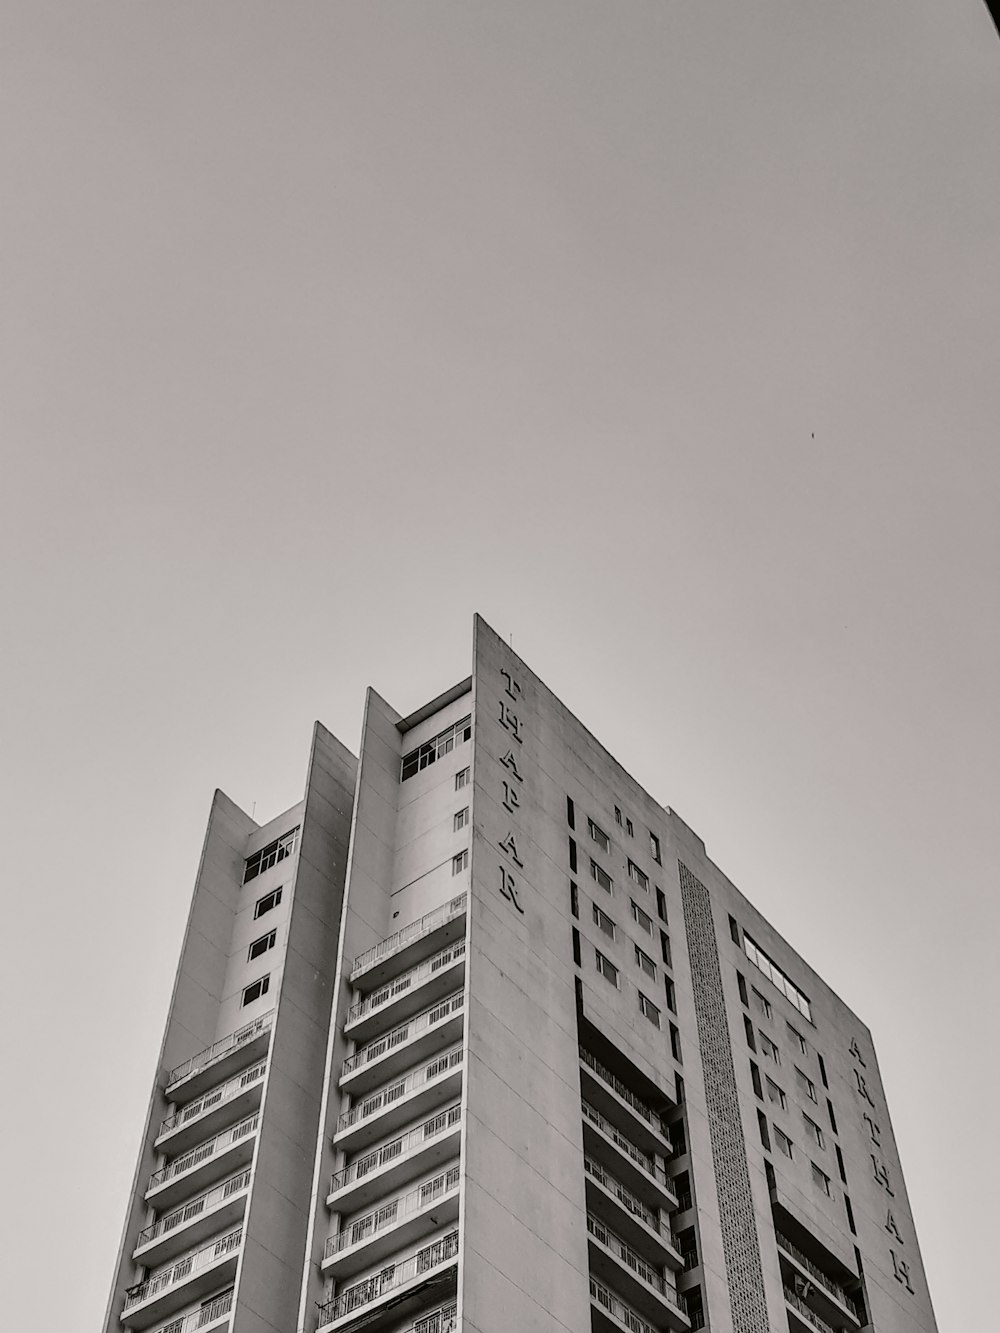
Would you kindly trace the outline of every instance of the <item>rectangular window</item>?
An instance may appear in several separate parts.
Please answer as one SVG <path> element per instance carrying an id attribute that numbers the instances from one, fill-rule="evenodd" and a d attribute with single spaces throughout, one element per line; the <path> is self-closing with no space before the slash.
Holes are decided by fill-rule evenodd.
<path id="1" fill-rule="evenodd" d="M 759 1069 L 753 1061 L 749 1061 L 750 1066 L 753 1089 L 756 1096 L 763 1101 L 763 1091 Z"/>
<path id="2" fill-rule="evenodd" d="M 615 926 L 613 920 L 595 904 L 592 904 L 592 910 L 594 923 L 611 939 L 615 940 Z"/>
<path id="3" fill-rule="evenodd" d="M 568 842 L 569 856 L 569 864 L 571 872 L 577 873 L 577 846 L 574 838 L 569 838 Z"/>
<path id="4" fill-rule="evenodd" d="M 618 970 L 613 963 L 599 951 L 595 950 L 597 970 L 613 985 L 617 988 L 619 983 L 618 979 L 619 975 Z"/>
<path id="5" fill-rule="evenodd" d="M 609 893 L 613 891 L 613 883 L 610 877 L 592 858 L 590 864 L 592 877 L 597 883 L 601 887 Z"/>
<path id="6" fill-rule="evenodd" d="M 660 919 L 664 924 L 668 924 L 666 899 L 662 889 L 656 888 L 657 912 Z"/>
<path id="7" fill-rule="evenodd" d="M 790 1023 L 786 1023 L 786 1028 L 789 1036 L 793 1042 L 798 1048 L 801 1054 L 806 1054 L 807 1049 L 805 1040 L 801 1033 Z"/>
<path id="8" fill-rule="evenodd" d="M 652 935 L 652 918 L 638 906 L 634 900 L 631 900 L 631 912 L 634 922 L 647 934 Z"/>
<path id="9" fill-rule="evenodd" d="M 827 1196 L 831 1196 L 830 1180 L 829 1176 L 819 1167 L 814 1162 L 810 1163 L 813 1182 Z"/>
<path id="10" fill-rule="evenodd" d="M 588 818 L 588 826 L 591 838 L 595 841 L 602 850 L 606 853 L 610 851 L 610 838 L 593 820 Z"/>
<path id="11" fill-rule="evenodd" d="M 672 966 L 671 948 L 669 937 L 663 930 L 660 931 L 661 953 L 662 961 L 667 967 Z"/>
<path id="12" fill-rule="evenodd" d="M 648 891 L 649 880 L 647 875 L 630 859 L 628 861 L 628 873 L 630 878 L 641 887 L 644 891 Z"/>
<path id="13" fill-rule="evenodd" d="M 455 773 L 454 786 L 457 792 L 468 785 L 470 778 L 470 768 L 466 767 Z"/>
<path id="14" fill-rule="evenodd" d="M 821 1078 L 824 1088 L 829 1088 L 824 1059 L 822 1055 L 817 1051 L 817 1057 Z"/>
<path id="15" fill-rule="evenodd" d="M 770 1151 L 770 1144 L 768 1134 L 767 1120 L 763 1112 L 758 1109 L 757 1113 L 759 1132 L 761 1143 L 764 1149 Z"/>
<path id="16" fill-rule="evenodd" d="M 676 1013 L 676 1005 L 674 984 L 670 977 L 664 976 L 664 980 L 666 1003 L 667 1007 L 672 1013 Z"/>
<path id="17" fill-rule="evenodd" d="M 280 904 L 282 897 L 282 886 L 279 886 L 258 900 L 255 906 L 254 913 L 255 920 Z"/>
<path id="18" fill-rule="evenodd" d="M 642 992 L 638 992 L 639 998 L 639 1005 L 640 1011 L 656 1028 L 660 1028 L 660 1011 Z"/>
<path id="19" fill-rule="evenodd" d="M 793 1146 L 792 1142 L 783 1132 L 779 1127 L 773 1125 L 773 1131 L 776 1145 L 779 1151 L 791 1161 L 793 1157 Z"/>
<path id="20" fill-rule="evenodd" d="M 635 960 L 637 964 L 646 975 L 655 980 L 656 974 L 656 968 L 653 961 L 638 945 L 634 945 L 635 956 Z"/>
<path id="21" fill-rule="evenodd" d="M 662 864 L 660 842 L 658 836 L 650 831 L 650 850 L 653 861 L 658 865 Z"/>
<path id="22" fill-rule="evenodd" d="M 633 825 L 631 819 L 626 817 L 625 823 L 627 835 L 630 837 L 634 836 Z"/>
<path id="23" fill-rule="evenodd" d="M 615 806 L 614 809 L 615 821 L 618 826 L 621 827 L 623 823 L 623 819 L 622 812 L 619 807 Z"/>
<path id="24" fill-rule="evenodd" d="M 293 855 L 298 845 L 300 825 L 295 828 L 246 859 L 242 883 L 245 884 L 281 861 Z"/>
<path id="25" fill-rule="evenodd" d="M 469 821 L 469 807 L 465 807 L 454 814 L 453 823 L 453 831 L 458 832 L 467 825 Z"/>
<path id="26" fill-rule="evenodd" d="M 731 937 L 738 946 L 740 943 L 740 936 L 738 923 L 732 915 L 728 916 Z"/>
<path id="27" fill-rule="evenodd" d="M 453 876 L 457 875 L 467 869 L 469 857 L 468 848 L 452 857 L 452 872 Z"/>
<path id="28" fill-rule="evenodd" d="M 759 1030 L 760 1047 L 764 1055 L 776 1064 L 780 1064 L 780 1053 L 775 1043 L 761 1030 Z"/>
<path id="29" fill-rule="evenodd" d="M 756 988 L 752 988 L 752 992 L 756 1005 L 763 1016 L 769 1020 L 772 1016 L 772 1007 L 769 1000 L 759 992 Z"/>
<path id="30" fill-rule="evenodd" d="M 243 990 L 242 999 L 242 1006 L 246 1006 L 265 995 L 269 989 L 269 974 L 252 983 Z"/>
<path id="31" fill-rule="evenodd" d="M 847 1184 L 847 1180 L 843 1156 L 839 1144 L 834 1146 L 838 1166 L 838 1170 L 842 1183 Z"/>
<path id="32" fill-rule="evenodd" d="M 267 934 L 263 935 L 251 943 L 248 952 L 248 961 L 251 961 L 259 957 L 273 947 L 276 941 L 276 930 L 272 930 Z"/>
<path id="33" fill-rule="evenodd" d="M 672 1022 L 669 1026 L 670 1039 L 672 1056 L 677 1063 L 682 1063 L 681 1043 L 679 1030 Z"/>
<path id="34" fill-rule="evenodd" d="M 825 1148 L 825 1139 L 822 1129 L 807 1115 L 803 1114 L 803 1118 L 807 1135 L 820 1149 Z"/>
<path id="35" fill-rule="evenodd" d="M 817 1102 L 817 1094 L 815 1086 L 811 1079 L 799 1068 L 795 1066 L 795 1074 L 800 1089 L 812 1102 Z"/>
<path id="36" fill-rule="evenodd" d="M 575 808 L 573 800 L 567 795 L 567 821 L 570 829 L 575 829 Z"/>
<path id="37" fill-rule="evenodd" d="M 768 1099 L 772 1102 L 778 1105 L 785 1110 L 787 1106 L 787 1098 L 783 1089 L 767 1076 L 765 1082 L 767 1091 Z"/>
<path id="38" fill-rule="evenodd" d="M 404 756 L 401 762 L 401 781 L 405 781 L 415 775 L 452 751 L 456 745 L 471 740 L 471 714 L 462 719 L 432 738 L 427 742 Z"/>
<path id="39" fill-rule="evenodd" d="M 574 963 L 579 966 L 582 960 L 581 955 L 581 939 L 579 931 L 576 927 L 572 927 L 572 943 Z"/>
<path id="40" fill-rule="evenodd" d="M 749 1002 L 748 991 L 746 981 L 742 974 L 737 971 L 738 990 L 741 1002 L 749 1008 Z"/>
<path id="41" fill-rule="evenodd" d="M 574 918 L 579 918 L 579 892 L 577 884 L 570 880 L 571 908 L 571 912 Z"/>
<path id="42" fill-rule="evenodd" d="M 828 1114 L 832 1130 L 835 1134 L 839 1132 L 838 1129 L 833 1105 L 829 1098 L 827 1100 Z"/>
<path id="43" fill-rule="evenodd" d="M 743 936 L 744 951 L 749 960 L 760 970 L 809 1022 L 812 1022 L 810 1001 L 781 970 L 754 942 L 744 931 Z"/>
<path id="44" fill-rule="evenodd" d="M 743 1017 L 745 1033 L 745 1037 L 748 1048 L 756 1054 L 756 1044 L 753 1025 L 748 1017 L 745 1014 Z"/>

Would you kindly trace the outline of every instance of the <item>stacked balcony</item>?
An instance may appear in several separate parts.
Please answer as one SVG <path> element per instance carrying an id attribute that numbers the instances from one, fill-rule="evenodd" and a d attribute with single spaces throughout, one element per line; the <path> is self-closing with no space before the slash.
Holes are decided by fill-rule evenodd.
<path id="1" fill-rule="evenodd" d="M 359 1282 L 346 1285 L 339 1294 L 320 1307 L 317 1333 L 362 1325 L 367 1330 L 386 1329 L 422 1304 L 427 1290 L 440 1291 L 442 1284 L 456 1284 L 459 1235 L 457 1229 L 412 1253 L 406 1254 Z M 419 1327 L 420 1320 L 415 1318 L 414 1327 Z"/>
<path id="2" fill-rule="evenodd" d="M 147 1329 L 184 1306 L 234 1280 L 243 1229 L 237 1228 L 162 1268 L 157 1269 L 148 1277 L 127 1290 L 121 1321 L 136 1330 Z"/>
<path id="3" fill-rule="evenodd" d="M 841 1283 L 778 1230 L 776 1236 L 789 1324 L 792 1333 L 855 1333 L 865 1322 L 863 1314 Z"/>

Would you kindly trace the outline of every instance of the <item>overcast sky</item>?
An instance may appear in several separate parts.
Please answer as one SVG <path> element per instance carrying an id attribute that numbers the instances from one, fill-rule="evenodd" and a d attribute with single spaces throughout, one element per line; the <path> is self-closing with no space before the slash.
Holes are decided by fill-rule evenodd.
<path id="1" fill-rule="evenodd" d="M 0 431 L 4 460 L 2 745 L 8 841 L 3 1207 L 4 1325 L 44 1333 L 100 1326 L 213 787 L 267 820 L 300 798 L 314 718 L 356 750 L 367 683 L 406 713 L 469 672 L 472 612 L 478 609 L 651 792 L 699 831 L 714 859 L 873 1028 L 942 1333 L 994 1327 L 996 1250 L 998 489 L 1000 391 L 1000 42 L 979 0 L 494 0 L 297 3 L 2 0 L 0 12 Z"/>

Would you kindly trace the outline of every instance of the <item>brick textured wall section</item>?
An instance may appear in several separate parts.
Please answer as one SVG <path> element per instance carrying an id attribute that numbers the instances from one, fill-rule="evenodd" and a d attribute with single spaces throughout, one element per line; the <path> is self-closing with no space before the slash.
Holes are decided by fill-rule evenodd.
<path id="1" fill-rule="evenodd" d="M 755 1215 L 753 1205 L 715 931 L 708 890 L 682 863 L 678 861 L 685 925 L 692 975 L 698 1034 L 704 1071 L 710 1136 L 721 1214 L 721 1230 L 734 1333 L 770 1333 Z"/>

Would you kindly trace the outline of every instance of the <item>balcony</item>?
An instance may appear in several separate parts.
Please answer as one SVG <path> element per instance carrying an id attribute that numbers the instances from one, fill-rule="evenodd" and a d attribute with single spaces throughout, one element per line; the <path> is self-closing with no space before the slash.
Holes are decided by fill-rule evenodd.
<path id="1" fill-rule="evenodd" d="M 461 1046 L 456 1046 L 399 1080 L 377 1091 L 340 1116 L 334 1139 L 335 1145 L 346 1151 L 352 1151 L 400 1128 L 405 1124 L 456 1098 L 461 1089 L 463 1052 Z"/>
<path id="2" fill-rule="evenodd" d="M 248 1164 L 252 1159 L 259 1116 L 259 1112 L 213 1138 L 202 1143 L 172 1161 L 151 1175 L 145 1197 L 159 1210 L 170 1207 L 192 1192 L 192 1187 L 204 1188 L 219 1181 L 237 1168 Z"/>
<path id="3" fill-rule="evenodd" d="M 799 1248 L 780 1232 L 775 1232 L 783 1274 L 787 1284 L 791 1280 L 793 1287 L 797 1279 L 806 1286 L 809 1302 L 817 1307 L 817 1313 L 826 1321 L 852 1329 L 860 1328 L 864 1321 L 853 1300 L 836 1280 L 827 1274 Z"/>
<path id="4" fill-rule="evenodd" d="M 459 991 L 364 1046 L 344 1061 L 339 1086 L 344 1091 L 357 1095 L 411 1066 L 443 1045 L 452 1044 L 461 1037 L 465 994 Z"/>
<path id="5" fill-rule="evenodd" d="M 421 1316 L 399 1333 L 459 1333 L 459 1326 L 457 1316 L 457 1304 L 452 1301 L 437 1309 Z"/>
<path id="6" fill-rule="evenodd" d="M 630 1333 L 659 1333 L 656 1328 L 636 1313 L 610 1290 L 592 1276 L 589 1280 L 592 1305 L 593 1325 L 594 1333 L 619 1333 L 623 1329 Z"/>
<path id="7" fill-rule="evenodd" d="M 159 1129 L 156 1145 L 173 1152 L 179 1152 L 214 1131 L 220 1130 L 227 1119 L 242 1118 L 260 1106 L 267 1061 L 263 1060 L 226 1082 L 217 1086 L 162 1121 Z"/>
<path id="8" fill-rule="evenodd" d="M 148 1268 L 165 1262 L 211 1235 L 242 1220 L 251 1173 L 246 1169 L 173 1211 L 166 1213 L 139 1233 L 133 1257 Z"/>
<path id="9" fill-rule="evenodd" d="M 447 944 L 464 937 L 468 894 L 463 893 L 391 935 L 355 958 L 350 980 L 359 990 L 372 991 L 379 989 L 392 977 L 398 976 L 433 954 Z"/>
<path id="10" fill-rule="evenodd" d="M 223 1081 L 266 1052 L 275 1015 L 273 1009 L 238 1029 L 174 1068 L 167 1074 L 166 1095 L 170 1101 L 186 1101 L 198 1096 L 212 1085 Z"/>
<path id="11" fill-rule="evenodd" d="M 644 1151 L 587 1101 L 581 1102 L 583 1118 L 584 1144 L 587 1153 L 606 1167 L 630 1189 L 640 1197 L 670 1211 L 679 1207 L 672 1183 L 654 1156 Z"/>
<path id="12" fill-rule="evenodd" d="M 228 1317 L 232 1308 L 233 1292 L 231 1289 L 187 1314 L 159 1327 L 154 1333 L 198 1333 L 202 1330 L 209 1333 L 213 1330 L 221 1330 L 221 1321 L 225 1320 L 228 1324 Z"/>
<path id="13" fill-rule="evenodd" d="M 643 1151 L 667 1157 L 671 1152 L 671 1144 L 662 1129 L 659 1116 L 653 1109 L 589 1051 L 581 1046 L 579 1052 L 580 1057 L 581 1089 L 584 1097 L 603 1115 L 621 1125 L 628 1135 Z"/>
<path id="14" fill-rule="evenodd" d="M 588 1209 L 614 1229 L 626 1243 L 647 1256 L 656 1264 L 665 1265 L 679 1271 L 684 1265 L 678 1242 L 667 1223 L 661 1220 L 658 1211 L 650 1207 L 607 1171 L 602 1164 L 585 1154 L 584 1165 L 587 1178 L 585 1182 Z"/>
<path id="15" fill-rule="evenodd" d="M 327 1203 L 335 1211 L 343 1213 L 357 1210 L 414 1179 L 458 1154 L 461 1125 L 461 1106 L 455 1104 L 370 1153 L 357 1159 L 347 1167 L 332 1175 Z"/>
<path id="16" fill-rule="evenodd" d="M 673 1330 L 688 1330 L 690 1325 L 682 1299 L 664 1280 L 660 1272 L 593 1214 L 587 1213 L 587 1224 L 591 1272 L 601 1283 L 624 1289 L 628 1302 L 642 1318 L 661 1325 L 665 1319 Z"/>
<path id="17" fill-rule="evenodd" d="M 388 1265 L 379 1273 L 351 1287 L 320 1307 L 317 1333 L 351 1324 L 362 1317 L 365 1330 L 381 1328 L 419 1304 L 423 1288 L 430 1282 L 438 1283 L 449 1267 L 456 1268 L 459 1245 L 458 1231 L 453 1232 L 398 1263 Z"/>
<path id="18" fill-rule="evenodd" d="M 366 1268 L 446 1224 L 458 1220 L 460 1168 L 456 1165 L 423 1183 L 415 1189 L 378 1207 L 327 1240 L 322 1265 L 324 1272 L 341 1278 Z"/>
<path id="19" fill-rule="evenodd" d="M 783 1288 L 786 1305 L 789 1309 L 789 1327 L 795 1333 L 841 1333 L 848 1326 L 842 1323 L 838 1326 L 830 1324 L 815 1311 L 786 1284 Z"/>
<path id="20" fill-rule="evenodd" d="M 357 1042 L 367 1040 L 388 1017 L 395 1024 L 464 985 L 466 942 L 463 938 L 443 949 L 352 1006 L 347 1015 L 345 1032 Z"/>
<path id="21" fill-rule="evenodd" d="M 210 1293 L 213 1288 L 234 1280 L 243 1229 L 238 1229 L 199 1250 L 187 1255 L 179 1261 L 127 1290 L 121 1321 L 134 1329 L 146 1329 L 158 1320 L 174 1312 L 184 1305 Z"/>

